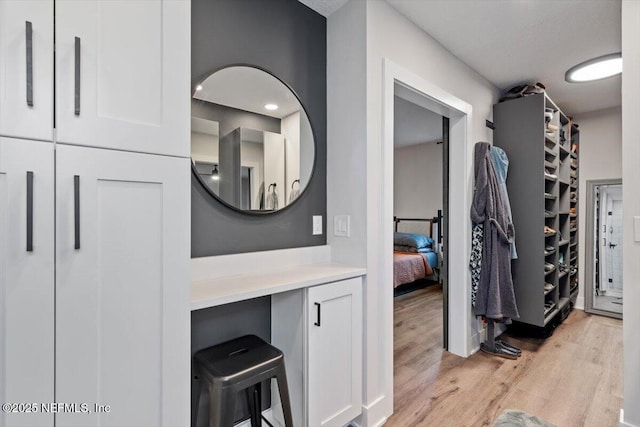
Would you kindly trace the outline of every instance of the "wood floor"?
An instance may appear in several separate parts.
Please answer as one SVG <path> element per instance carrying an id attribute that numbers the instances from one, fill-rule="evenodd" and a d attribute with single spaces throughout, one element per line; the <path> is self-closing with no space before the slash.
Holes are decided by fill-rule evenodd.
<path id="1" fill-rule="evenodd" d="M 438 427 L 491 426 L 504 409 L 519 409 L 546 419 L 560 427 L 587 426 L 599 427 L 618 426 L 619 409 L 622 403 L 622 320 L 586 314 L 580 310 L 574 310 L 549 339 L 522 339 L 505 336 L 501 338 L 523 349 L 523 355 L 517 360 L 503 359 L 480 352 L 466 359 L 442 351 L 442 293 L 439 287 L 431 287 L 395 298 L 394 341 L 395 370 L 394 375 L 394 413 L 384 427 L 433 426 Z"/>

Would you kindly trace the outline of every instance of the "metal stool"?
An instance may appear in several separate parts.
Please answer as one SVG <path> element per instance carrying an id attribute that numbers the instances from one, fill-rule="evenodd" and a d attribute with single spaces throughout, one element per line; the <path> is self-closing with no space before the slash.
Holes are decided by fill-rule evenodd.
<path id="1" fill-rule="evenodd" d="M 201 350 L 194 355 L 194 373 L 200 380 L 200 385 L 196 390 L 192 417 L 196 426 L 198 414 L 200 396 L 203 386 L 207 386 L 210 402 L 209 427 L 233 427 L 237 393 L 245 390 L 251 417 L 251 427 L 261 426 L 261 382 L 276 377 L 286 427 L 293 427 L 292 416 L 283 353 L 278 349 L 254 335 L 248 335 L 224 343 Z"/>

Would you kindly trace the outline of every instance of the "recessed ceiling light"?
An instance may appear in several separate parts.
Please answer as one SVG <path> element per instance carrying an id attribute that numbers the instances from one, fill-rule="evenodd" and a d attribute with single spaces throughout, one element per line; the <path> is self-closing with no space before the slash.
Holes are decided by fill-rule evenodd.
<path id="1" fill-rule="evenodd" d="M 565 81 L 572 83 L 589 82 L 603 79 L 617 75 L 622 72 L 622 58 L 620 53 L 616 53 L 603 56 L 586 61 L 575 66 L 568 70 L 565 75 Z"/>
<path id="2" fill-rule="evenodd" d="M 278 105 L 270 103 L 264 106 L 264 108 L 271 111 L 276 110 L 278 109 Z"/>
<path id="3" fill-rule="evenodd" d="M 197 91 L 201 91 L 203 89 L 202 85 L 197 85 L 195 89 Z"/>

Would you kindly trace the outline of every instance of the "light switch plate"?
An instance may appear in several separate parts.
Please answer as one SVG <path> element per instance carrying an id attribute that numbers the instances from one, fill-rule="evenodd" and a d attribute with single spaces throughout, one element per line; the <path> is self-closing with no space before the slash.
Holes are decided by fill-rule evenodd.
<path id="1" fill-rule="evenodd" d="M 322 220 L 322 216 L 320 215 L 314 215 L 313 218 L 313 230 L 312 234 L 315 235 L 322 235 L 323 233 Z"/>
<path id="2" fill-rule="evenodd" d="M 350 237 L 350 215 L 335 215 L 334 218 L 334 236 L 343 237 Z"/>
<path id="3" fill-rule="evenodd" d="M 634 241 L 636 242 L 640 242 L 640 216 L 634 216 Z"/>

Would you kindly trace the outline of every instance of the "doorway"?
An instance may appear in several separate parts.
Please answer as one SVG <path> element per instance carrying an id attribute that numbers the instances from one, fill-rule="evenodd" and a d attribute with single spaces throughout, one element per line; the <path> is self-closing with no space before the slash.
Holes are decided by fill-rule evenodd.
<path id="1" fill-rule="evenodd" d="M 587 224 L 585 286 L 585 311 L 590 313 L 604 315 L 622 319 L 623 295 L 622 268 L 622 238 L 623 234 L 622 223 L 622 182 L 619 178 L 609 180 L 597 180 L 587 181 Z"/>
<path id="2" fill-rule="evenodd" d="M 380 284 L 373 299 L 382 302 L 382 322 L 384 326 L 381 340 L 384 350 L 382 358 L 386 410 L 392 411 L 394 386 L 393 319 L 393 295 L 389 290 L 393 277 L 393 159 L 394 99 L 397 89 L 404 91 L 403 97 L 449 119 L 449 149 L 448 194 L 444 195 L 448 208 L 448 221 L 443 221 L 442 228 L 446 230 L 443 250 L 446 254 L 447 301 L 446 312 L 447 347 L 449 352 L 467 358 L 480 343 L 481 331 L 471 311 L 470 294 L 471 285 L 468 270 L 468 256 L 471 246 L 471 223 L 469 217 L 472 189 L 473 168 L 471 162 L 473 150 L 472 127 L 472 105 L 386 58 L 383 61 L 383 127 L 379 165 L 382 178 L 379 185 L 371 189 L 372 203 L 380 203 L 382 213 L 371 221 L 371 233 L 385 229 L 375 257 L 383 261 L 368 271 L 368 277 Z"/>
<path id="3" fill-rule="evenodd" d="M 438 365 L 448 344 L 447 327 L 448 320 L 447 307 L 447 251 L 448 183 L 449 119 L 412 101 L 405 88 L 396 83 L 394 90 L 393 208 L 394 218 L 394 331 L 393 335 L 394 351 L 394 411 L 401 410 L 404 403 L 411 402 L 412 387 L 407 385 L 415 381 L 415 375 L 407 376 L 406 372 L 425 372 Z"/>

